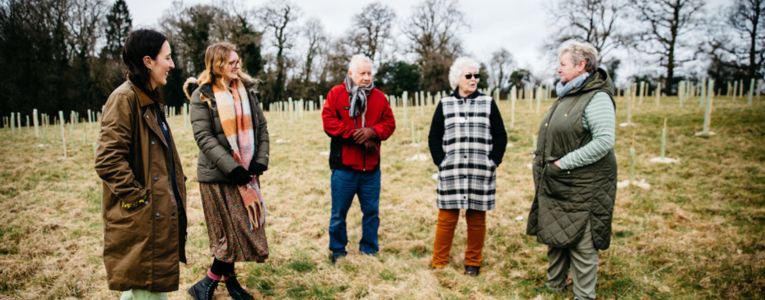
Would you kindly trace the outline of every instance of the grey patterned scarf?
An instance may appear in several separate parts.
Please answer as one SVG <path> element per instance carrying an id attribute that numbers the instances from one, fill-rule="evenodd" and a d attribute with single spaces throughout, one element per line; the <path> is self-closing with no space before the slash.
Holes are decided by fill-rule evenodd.
<path id="1" fill-rule="evenodd" d="M 365 125 L 365 116 L 367 105 L 367 98 L 371 92 L 374 87 L 373 81 L 369 86 L 365 87 L 361 87 L 356 85 L 349 76 L 345 76 L 344 83 L 346 90 L 349 94 L 350 108 L 349 114 L 351 118 L 357 118 L 360 114 L 362 118 L 361 126 L 364 127 Z"/>
<path id="2" fill-rule="evenodd" d="M 556 93 L 559 98 L 564 96 L 573 89 L 578 87 L 588 78 L 590 74 L 588 72 L 584 72 L 575 78 L 564 84 L 560 81 L 556 84 Z"/>

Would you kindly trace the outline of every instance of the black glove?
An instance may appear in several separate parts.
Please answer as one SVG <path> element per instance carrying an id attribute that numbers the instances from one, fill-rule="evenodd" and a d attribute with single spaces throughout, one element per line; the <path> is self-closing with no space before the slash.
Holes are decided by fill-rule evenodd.
<path id="1" fill-rule="evenodd" d="M 252 174 L 251 176 L 242 166 L 237 166 L 228 176 L 229 179 L 235 184 L 240 185 L 244 185 L 250 182 L 252 178 Z"/>
<path id="2" fill-rule="evenodd" d="M 265 165 L 255 162 L 255 160 L 252 160 L 251 162 L 248 170 L 251 175 L 255 175 L 259 176 L 263 174 L 263 172 L 267 170 L 267 168 Z"/>

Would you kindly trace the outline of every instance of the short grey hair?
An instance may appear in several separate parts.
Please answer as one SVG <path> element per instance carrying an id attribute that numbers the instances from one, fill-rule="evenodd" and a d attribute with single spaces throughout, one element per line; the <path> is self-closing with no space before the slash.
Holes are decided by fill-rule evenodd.
<path id="1" fill-rule="evenodd" d="M 372 74 L 373 73 L 374 75 L 374 68 L 373 61 L 368 57 L 364 55 L 360 54 L 357 54 L 352 56 L 349 64 L 348 69 L 351 73 L 355 73 L 358 69 L 359 65 L 362 63 L 368 63 L 373 66 Z"/>
<path id="2" fill-rule="evenodd" d="M 456 89 L 459 82 L 461 76 L 463 75 L 464 69 L 469 68 L 475 68 L 480 71 L 480 64 L 472 58 L 466 57 L 458 57 L 453 63 L 450 68 L 448 78 L 449 76 L 449 82 L 452 89 Z"/>
<path id="3" fill-rule="evenodd" d="M 574 64 L 577 65 L 583 61 L 586 61 L 585 70 L 589 73 L 594 73 L 597 69 L 599 65 L 599 55 L 597 49 L 590 43 L 573 40 L 569 40 L 562 43 L 558 51 L 558 55 L 559 59 L 564 53 L 570 53 Z"/>

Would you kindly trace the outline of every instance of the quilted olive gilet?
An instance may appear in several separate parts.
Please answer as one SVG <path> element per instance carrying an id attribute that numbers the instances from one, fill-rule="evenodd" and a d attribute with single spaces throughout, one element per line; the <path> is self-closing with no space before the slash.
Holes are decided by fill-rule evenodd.
<path id="1" fill-rule="evenodd" d="M 596 93 L 605 92 L 613 99 L 613 85 L 606 71 L 598 68 L 581 86 L 558 98 L 548 111 L 540 125 L 533 167 L 535 194 L 527 225 L 527 234 L 537 236 L 538 241 L 553 247 L 566 248 L 573 247 L 582 237 L 588 220 L 591 224 L 593 242 L 596 249 L 606 249 L 610 246 L 611 227 L 616 191 L 617 165 L 613 149 L 595 163 L 570 170 L 561 170 L 552 164 L 566 154 L 584 146 L 592 140 L 592 133 L 583 127 L 583 117 L 585 109 Z"/>

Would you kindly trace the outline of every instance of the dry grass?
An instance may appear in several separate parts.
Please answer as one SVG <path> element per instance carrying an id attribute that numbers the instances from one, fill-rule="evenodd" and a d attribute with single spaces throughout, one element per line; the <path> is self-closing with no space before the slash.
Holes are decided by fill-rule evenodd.
<path id="1" fill-rule="evenodd" d="M 429 156 L 425 142 L 433 107 L 410 108 L 407 121 L 401 108 L 394 110 L 400 127 L 383 148 L 380 243 L 382 252 L 376 257 L 359 256 L 357 249 L 360 236 L 360 211 L 355 203 L 349 215 L 349 256 L 334 266 L 328 262 L 329 172 L 326 156 L 329 140 L 322 130 L 318 112 L 307 112 L 302 119 L 282 113 L 267 113 L 271 135 L 271 166 L 262 180 L 270 211 L 267 232 L 272 255 L 265 264 L 246 263 L 237 266 L 246 287 L 258 297 L 273 298 L 492 299 L 536 298 L 564 299 L 572 294 L 555 295 L 535 290 L 545 281 L 546 248 L 523 234 L 533 191 L 529 167 L 532 137 L 541 116 L 524 102 L 518 102 L 515 128 L 508 129 L 511 145 L 498 172 L 497 209 L 489 213 L 484 265 L 480 278 L 469 278 L 461 274 L 465 237 L 464 221 L 457 229 L 450 266 L 436 272 L 428 269 L 436 217 L 434 167 L 430 161 L 406 161 L 418 153 Z M 765 293 L 765 171 L 765 106 L 759 98 L 754 108 L 747 108 L 744 100 L 717 99 L 711 128 L 718 134 L 708 139 L 693 136 L 702 126 L 703 110 L 691 100 L 680 110 L 676 98 L 664 98 L 665 105 L 657 109 L 650 98 L 634 112 L 633 122 L 638 126 L 618 129 L 616 147 L 621 180 L 627 178 L 629 148 L 634 134 L 637 178 L 645 178 L 653 187 L 648 191 L 632 188 L 618 190 L 612 247 L 601 253 L 598 288 L 599 297 L 637 299 L 762 298 Z M 80 298 L 95 299 L 116 298 L 118 293 L 107 290 L 102 259 L 101 185 L 93 169 L 93 148 L 98 126 L 80 124 L 68 129 L 69 159 L 62 158 L 58 127 L 42 129 L 42 137 L 36 139 L 32 130 L 23 129 L 13 136 L 8 128 L 0 130 L 0 243 L 0 298 L 39 299 Z M 198 279 L 210 263 L 205 225 L 195 177 L 197 149 L 190 130 L 179 116 L 170 119 L 189 181 L 189 264 L 181 267 L 182 291 Z M 647 161 L 658 154 L 660 127 L 665 116 L 669 118 L 668 156 L 682 160 L 676 165 L 654 165 Z M 510 121 L 508 101 L 499 102 L 507 125 Z M 619 99 L 618 122 L 626 120 L 623 100 Z M 416 138 L 423 142 L 412 146 L 412 119 Z M 170 298 L 186 298 L 184 292 L 175 292 Z"/>

